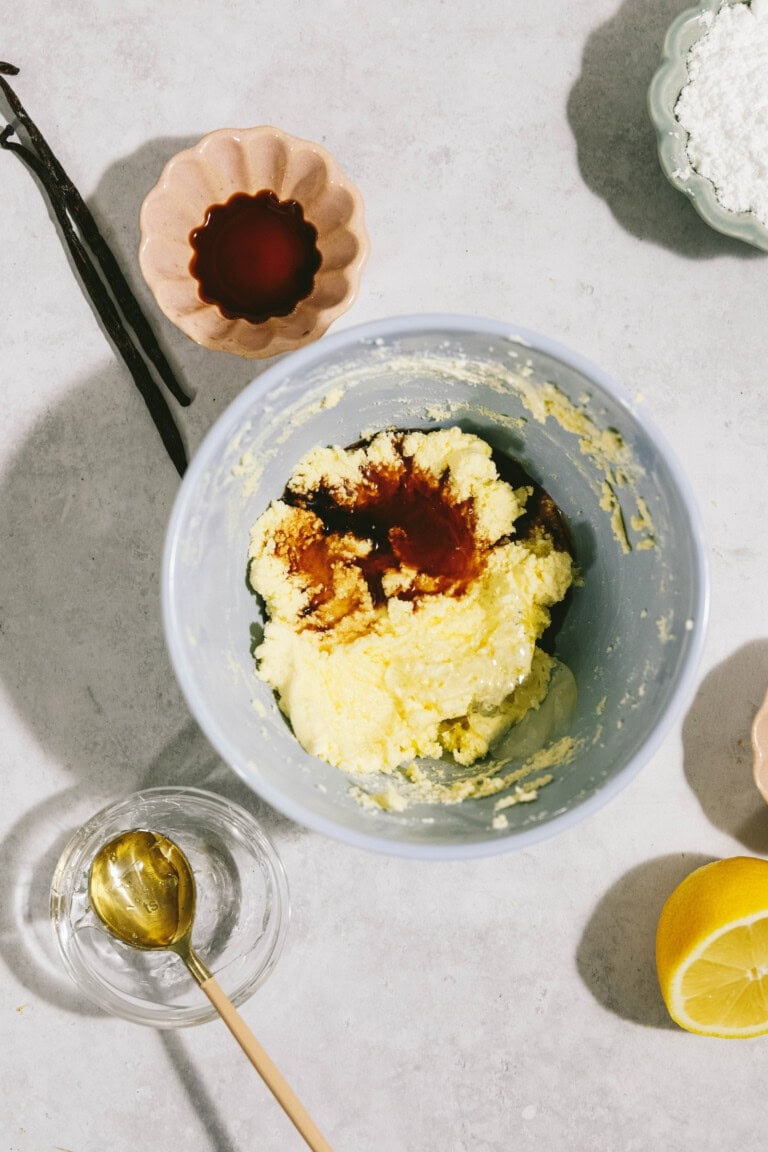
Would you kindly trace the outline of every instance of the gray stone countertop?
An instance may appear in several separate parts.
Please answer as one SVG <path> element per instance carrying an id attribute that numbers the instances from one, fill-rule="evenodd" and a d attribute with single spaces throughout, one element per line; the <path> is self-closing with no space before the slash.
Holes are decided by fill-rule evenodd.
<path id="1" fill-rule="evenodd" d="M 587 356 L 644 401 L 681 461 L 701 505 L 713 569 L 711 624 L 695 697 L 657 754 L 616 800 L 568 832 L 523 852 L 467 863 L 427 864 L 366 854 L 302 829 L 260 805 L 213 755 L 184 705 L 165 652 L 159 612 L 158 575 L 164 530 L 178 482 L 140 400 L 79 286 L 37 186 L 14 156 L 0 152 L 0 255 L 3 416 L 0 422 L 0 688 L 3 800 L 0 810 L 0 1130 L 8 1152 L 173 1152 L 287 1152 L 304 1146 L 219 1023 L 163 1034 L 100 1014 L 71 985 L 54 951 L 46 904 L 54 863 L 71 829 L 107 795 L 124 795 L 143 785 L 187 781 L 219 791 L 258 811 L 279 848 L 291 883 L 294 917 L 283 958 L 242 1012 L 338 1152 L 585 1152 L 763 1151 L 766 1041 L 728 1042 L 693 1037 L 671 1025 L 657 990 L 652 944 L 661 903 L 682 876 L 713 856 L 768 855 L 768 814 L 751 784 L 750 723 L 768 685 L 768 632 L 765 607 L 768 393 L 767 256 L 711 232 L 660 174 L 644 98 L 667 26 L 685 0 L 567 0 L 546 6 L 515 0 L 474 5 L 281 0 L 280 4 L 76 0 L 59 6 L 31 0 L 3 19 L 2 56 L 22 68 L 14 86 L 89 202 L 196 400 L 181 418 L 190 451 L 260 366 L 198 348 L 159 315 L 141 279 L 136 255 L 138 206 L 170 156 L 214 128 L 269 123 L 327 146 L 364 193 L 372 249 L 358 301 L 334 329 L 395 313 L 445 311 L 495 316 L 551 336 Z"/>

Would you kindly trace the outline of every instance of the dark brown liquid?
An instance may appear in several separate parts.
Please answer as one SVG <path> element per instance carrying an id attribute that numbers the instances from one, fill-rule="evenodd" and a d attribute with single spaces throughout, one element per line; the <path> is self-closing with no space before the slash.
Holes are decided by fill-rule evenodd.
<path id="1" fill-rule="evenodd" d="M 254 194 L 236 193 L 226 203 L 209 206 L 203 225 L 191 232 L 190 241 L 194 252 L 189 269 L 198 282 L 200 299 L 216 306 L 226 318 L 260 323 L 271 317 L 288 315 L 311 292 L 315 275 L 321 263 L 316 227 L 304 219 L 302 206 L 294 200 L 281 201 L 268 189 Z"/>
<path id="2" fill-rule="evenodd" d="M 308 494 L 296 494 L 288 488 L 283 496 L 286 501 L 314 512 L 323 523 L 325 534 L 351 535 L 372 545 L 368 554 L 355 560 L 369 588 L 374 605 L 385 601 L 381 579 L 384 573 L 405 566 L 414 569 L 421 575 L 414 590 L 403 595 L 410 599 L 423 592 L 460 594 L 479 573 L 484 549 L 475 538 L 473 501 L 456 502 L 452 499 L 447 484 L 447 476 L 438 480 L 419 471 L 412 458 L 402 456 L 398 466 L 369 466 L 365 469 L 363 481 L 342 504 L 337 494 L 321 488 Z M 318 565 L 323 541 L 315 541 L 311 550 L 315 575 L 319 575 Z"/>
<path id="3" fill-rule="evenodd" d="M 357 565 L 365 580 L 375 605 L 386 601 L 381 576 L 404 566 L 418 573 L 411 588 L 398 594 L 410 600 L 441 593 L 459 596 L 481 572 L 488 552 L 497 546 L 476 538 L 474 500 L 456 501 L 451 494 L 447 473 L 438 480 L 420 471 L 413 458 L 402 454 L 403 432 L 394 437 L 399 459 L 394 464 L 366 466 L 362 481 L 351 491 L 340 493 L 321 486 L 309 493 L 294 492 L 289 485 L 282 496 L 286 503 L 313 512 L 322 524 L 304 539 L 281 537 L 275 543 L 292 573 L 316 591 L 304 614 L 309 619 L 333 597 L 333 566 L 339 559 L 333 542 L 350 535 L 371 544 L 368 554 L 343 562 Z M 525 513 L 515 523 L 514 539 L 525 539 L 543 531 L 552 537 L 555 547 L 572 552 L 569 532 L 560 511 L 542 487 L 534 482 L 514 459 L 493 456 L 501 479 L 515 487 L 526 485 L 534 489 Z M 347 613 L 357 606 L 351 603 L 344 606 Z M 323 627 L 317 618 L 311 625 Z"/>

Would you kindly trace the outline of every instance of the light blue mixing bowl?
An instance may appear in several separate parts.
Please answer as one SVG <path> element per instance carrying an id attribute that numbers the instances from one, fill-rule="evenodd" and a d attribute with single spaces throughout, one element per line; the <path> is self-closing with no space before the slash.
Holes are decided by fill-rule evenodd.
<path id="1" fill-rule="evenodd" d="M 575 824 L 615 795 L 653 754 L 691 693 L 706 626 L 708 595 L 706 554 L 697 510 L 688 485 L 668 447 L 642 410 L 596 367 L 550 340 L 500 321 L 449 315 L 424 315 L 389 319 L 349 329 L 287 356 L 260 375 L 219 418 L 195 456 L 178 494 L 167 533 L 162 582 L 164 621 L 172 663 L 190 708 L 213 746 L 252 789 L 290 818 L 353 845 L 410 857 L 457 858 L 485 855 L 527 845 Z M 367 810 L 350 791 L 350 777 L 304 752 L 255 671 L 251 648 L 261 623 L 257 601 L 245 584 L 249 528 L 271 499 L 280 495 L 297 460 L 316 444 L 348 444 L 385 426 L 425 428 L 457 423 L 515 458 L 550 492 L 569 520 L 582 577 L 557 640 L 556 655 L 574 672 L 579 698 L 571 718 L 547 735 L 550 742 L 570 737 L 576 752 L 571 762 L 558 767 L 535 801 L 508 806 L 494 826 L 496 796 L 452 805 L 415 805 L 402 812 Z"/>

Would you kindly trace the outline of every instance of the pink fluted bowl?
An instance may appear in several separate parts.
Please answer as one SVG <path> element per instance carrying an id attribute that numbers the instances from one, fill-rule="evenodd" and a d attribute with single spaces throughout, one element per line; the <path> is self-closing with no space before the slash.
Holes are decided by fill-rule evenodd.
<path id="1" fill-rule="evenodd" d="M 147 194 L 140 212 L 141 239 L 139 257 L 142 273 L 163 313 L 192 340 L 208 348 L 251 358 L 264 358 L 301 347 L 320 337 L 354 302 L 369 249 L 361 195 L 325 148 L 268 126 L 245 129 L 222 129 L 209 133 L 193 147 L 177 154 L 167 163 L 155 187 Z M 310 293 L 287 316 L 274 316 L 260 323 L 226 317 L 216 304 L 207 303 L 199 296 L 199 284 L 189 269 L 193 253 L 189 234 L 203 224 L 210 206 L 226 203 L 236 192 L 252 195 L 267 188 L 281 200 L 296 200 L 303 208 L 304 218 L 316 228 L 321 262 Z"/>

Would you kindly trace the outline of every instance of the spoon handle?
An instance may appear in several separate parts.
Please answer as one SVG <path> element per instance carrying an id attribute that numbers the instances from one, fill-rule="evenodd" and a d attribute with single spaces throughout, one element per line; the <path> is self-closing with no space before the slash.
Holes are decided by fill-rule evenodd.
<path id="1" fill-rule="evenodd" d="M 315 1152 L 333 1152 L 331 1147 L 319 1131 L 307 1112 L 276 1066 L 259 1043 L 216 980 L 212 977 L 201 982 L 200 986 L 252 1064 L 307 1144 Z"/>

